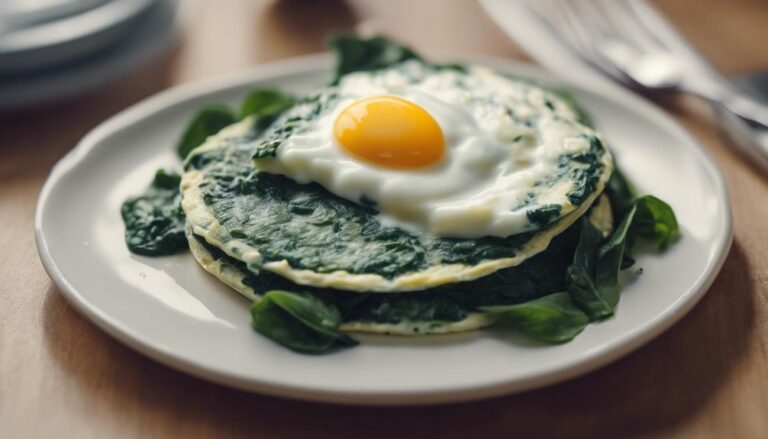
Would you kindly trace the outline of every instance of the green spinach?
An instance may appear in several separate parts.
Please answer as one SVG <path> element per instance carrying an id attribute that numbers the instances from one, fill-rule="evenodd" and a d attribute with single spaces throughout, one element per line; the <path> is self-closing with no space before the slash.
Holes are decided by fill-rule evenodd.
<path id="1" fill-rule="evenodd" d="M 256 89 L 251 92 L 242 103 L 240 111 L 240 119 L 250 116 L 256 116 L 258 120 L 258 127 L 263 130 L 273 123 L 279 115 L 295 104 L 295 100 L 292 96 L 284 94 L 279 91 L 271 89 Z"/>
<path id="2" fill-rule="evenodd" d="M 298 352 L 309 353 L 323 353 L 335 347 L 350 346 L 357 345 L 356 341 L 338 330 L 341 323 L 341 318 L 337 309 L 333 306 L 324 302 L 315 296 L 278 290 L 273 290 L 266 293 L 263 298 L 251 306 L 252 326 L 256 331 L 280 344 Z"/>
<path id="3" fill-rule="evenodd" d="M 187 245 L 184 233 L 185 217 L 180 205 L 179 182 L 181 177 L 177 174 L 161 170 L 157 171 L 151 185 L 144 194 L 125 201 L 121 207 L 121 213 L 125 226 L 125 241 L 130 251 L 137 254 L 149 256 L 159 256 L 172 254 L 186 249 Z"/>
<path id="4" fill-rule="evenodd" d="M 229 108 L 222 104 L 211 104 L 201 109 L 190 121 L 177 144 L 178 155 L 183 159 L 189 156 L 190 152 L 204 143 L 208 137 L 215 134 L 225 127 L 249 116 L 256 116 L 256 128 L 261 131 L 265 129 L 270 125 L 286 110 L 295 104 L 295 100 L 292 96 L 284 94 L 274 89 L 256 89 L 251 91 L 241 105 L 239 117 Z"/>
<path id="5" fill-rule="evenodd" d="M 121 214 L 126 228 L 125 237 L 128 248 L 133 253 L 150 256 L 159 256 L 172 254 L 187 248 L 186 239 L 184 233 L 185 217 L 180 205 L 181 199 L 179 190 L 180 178 L 178 174 L 159 170 L 155 175 L 152 183 L 144 194 L 127 200 L 121 207 Z M 193 117 L 177 145 L 177 152 L 182 158 L 186 157 L 212 134 L 236 121 L 234 114 L 227 107 L 220 105 L 211 105 L 202 109 Z M 258 89 L 251 92 L 243 104 L 241 111 L 241 117 L 252 116 L 256 118 L 254 137 L 269 126 L 279 115 L 293 104 L 293 98 L 278 91 L 265 89 Z"/>
<path id="6" fill-rule="evenodd" d="M 570 295 L 566 292 L 558 292 L 520 304 L 482 307 L 479 309 L 496 319 L 497 323 L 509 324 L 531 337 L 547 343 L 563 343 L 571 340 L 583 330 L 589 322 L 588 316 L 574 304 Z"/>
<path id="7" fill-rule="evenodd" d="M 612 211 L 614 218 L 623 218 L 635 203 L 636 190 L 630 182 L 626 178 L 615 163 L 613 172 L 605 187 L 605 192 L 608 196 L 611 202 Z"/>
<path id="8" fill-rule="evenodd" d="M 305 292 L 316 296 L 338 308 L 344 322 L 360 322 L 397 324 L 403 322 L 458 322 L 482 306 L 517 304 L 565 289 L 565 271 L 571 261 L 578 236 L 578 227 L 571 227 L 553 240 L 547 250 L 525 261 L 520 265 L 501 270 L 481 278 L 414 292 L 393 294 L 351 292 L 298 285 L 283 277 L 268 271 L 251 271 L 243 262 L 230 257 L 218 248 L 211 245 L 202 238 L 196 237 L 197 241 L 216 259 L 244 273 L 243 282 L 261 296 L 274 289 Z"/>
<path id="9" fill-rule="evenodd" d="M 408 47 L 404 46 L 384 37 L 361 38 L 351 34 L 342 34 L 330 37 L 329 44 L 334 51 L 337 59 L 336 69 L 332 85 L 337 84 L 341 77 L 347 74 L 358 71 L 368 71 L 386 68 L 398 63 L 413 59 L 423 61 L 421 57 Z"/>
<path id="10" fill-rule="evenodd" d="M 581 233 L 578 245 L 575 252 L 573 264 L 567 268 L 567 277 L 568 289 L 575 302 L 583 309 L 592 320 L 604 319 L 612 315 L 619 298 L 620 286 L 618 276 L 622 263 L 627 235 L 635 213 L 635 208 L 632 208 L 615 229 L 607 241 L 603 243 L 602 234 L 591 222 L 587 216 L 581 220 Z"/>
<path id="11" fill-rule="evenodd" d="M 176 149 L 179 156 L 183 159 L 187 157 L 192 150 L 203 144 L 208 137 L 216 133 L 225 127 L 237 121 L 235 114 L 226 106 L 219 104 L 212 104 L 203 108 L 196 113 L 191 120 L 182 135 L 177 145 Z"/>
<path id="12" fill-rule="evenodd" d="M 631 229 L 633 237 L 650 241 L 654 243 L 659 250 L 664 250 L 678 239 L 680 235 L 678 222 L 672 208 L 666 203 L 658 198 L 651 195 L 644 195 L 636 200 L 637 210 L 635 220 Z"/>

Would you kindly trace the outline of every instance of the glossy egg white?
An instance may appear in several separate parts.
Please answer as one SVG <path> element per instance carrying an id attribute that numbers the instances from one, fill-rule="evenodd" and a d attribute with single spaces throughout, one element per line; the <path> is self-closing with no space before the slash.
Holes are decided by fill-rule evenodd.
<path id="1" fill-rule="evenodd" d="M 373 200 L 383 223 L 418 232 L 456 238 L 503 237 L 538 229 L 541 225 L 530 222 L 527 213 L 544 205 L 561 206 L 560 218 L 575 210 L 567 196 L 574 183 L 568 180 L 540 184 L 558 172 L 558 160 L 562 154 L 584 152 L 590 148 L 588 137 L 596 134 L 581 123 L 572 108 L 556 95 L 529 83 L 512 79 L 480 67 L 470 67 L 464 72 L 451 69 L 438 69 L 413 61 L 383 71 L 355 73 L 345 76 L 337 87 L 329 88 L 325 93 L 333 97 L 329 106 L 304 129 L 283 141 L 275 156 L 255 160 L 256 166 L 263 171 L 281 174 L 301 183 L 317 182 L 336 195 L 360 204 L 362 200 Z M 342 148 L 334 134 L 334 123 L 342 111 L 357 100 L 372 96 L 397 96 L 422 107 L 435 119 L 443 133 L 446 151 L 442 160 L 430 166 L 416 169 L 391 169 L 357 159 Z M 309 117 L 310 109 L 297 108 L 288 117 Z"/>

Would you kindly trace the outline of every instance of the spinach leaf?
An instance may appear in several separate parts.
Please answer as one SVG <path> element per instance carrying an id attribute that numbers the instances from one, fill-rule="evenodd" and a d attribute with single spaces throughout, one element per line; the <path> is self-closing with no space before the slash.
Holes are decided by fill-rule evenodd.
<path id="1" fill-rule="evenodd" d="M 356 345 L 357 341 L 337 330 L 341 323 L 341 318 L 336 308 L 311 295 L 278 290 L 273 290 L 266 293 L 263 298 L 251 306 L 252 326 L 256 331 L 282 345 L 296 351 L 306 353 L 323 353 L 335 347 Z"/>
<path id="2" fill-rule="evenodd" d="M 329 44 L 336 53 L 337 62 L 335 74 L 332 84 L 337 84 L 342 76 L 352 72 L 378 70 L 410 59 L 421 60 L 423 59 L 411 49 L 384 37 L 363 38 L 350 34 L 342 34 L 331 37 Z"/>
<path id="3" fill-rule="evenodd" d="M 240 119 L 253 115 L 257 117 L 259 128 L 263 129 L 272 124 L 276 118 L 295 103 L 295 99 L 293 97 L 272 89 L 256 89 L 251 92 L 242 103 L 240 111 Z"/>
<path id="4" fill-rule="evenodd" d="M 569 341 L 581 332 L 589 322 L 589 317 L 574 304 L 570 295 L 566 292 L 558 292 L 520 304 L 496 306 L 480 307 L 481 311 L 488 313 L 491 317 L 496 318 L 498 323 L 508 323 L 527 335 L 544 342 L 553 343 L 561 343 Z"/>
<path id="5" fill-rule="evenodd" d="M 575 302 L 593 318 L 602 315 L 609 315 L 612 307 L 605 303 L 599 295 L 594 280 L 595 268 L 597 264 L 597 254 L 602 238 L 602 233 L 586 218 L 582 218 L 580 238 L 575 252 L 572 265 L 567 268 L 566 277 L 567 287 Z"/>
<path id="6" fill-rule="evenodd" d="M 184 232 L 185 218 L 180 206 L 180 196 L 179 191 L 180 175 L 168 172 L 161 169 L 156 172 L 153 182 L 146 192 L 140 196 L 129 199 L 122 204 L 121 213 L 125 226 L 125 241 L 130 251 L 137 254 L 150 256 L 169 255 L 187 248 L 187 244 Z"/>
<path id="7" fill-rule="evenodd" d="M 651 195 L 644 195 L 636 200 L 637 211 L 635 220 L 631 230 L 631 235 L 634 237 L 651 241 L 655 243 L 659 250 L 664 250 L 679 238 L 680 234 L 678 224 L 673 210 L 667 203 Z"/>
<path id="8" fill-rule="evenodd" d="M 176 147 L 178 155 L 183 159 L 187 157 L 192 150 L 203 144 L 208 137 L 215 134 L 223 128 L 237 121 L 235 114 L 226 106 L 218 104 L 212 104 L 201 109 L 192 119 L 189 123 Z"/>
<path id="9" fill-rule="evenodd" d="M 627 238 L 628 231 L 632 223 L 635 216 L 636 211 L 633 207 L 622 220 L 605 243 L 598 250 L 596 271 L 595 272 L 595 282 L 597 286 L 599 295 L 608 303 L 611 305 L 611 315 L 619 299 L 620 287 L 618 275 L 622 265 Z"/>
<path id="10" fill-rule="evenodd" d="M 409 47 L 398 43 L 388 38 L 380 36 L 365 38 L 352 34 L 339 34 L 331 37 L 328 44 L 335 51 L 337 62 L 334 77 L 330 85 L 337 85 L 342 76 L 353 72 L 364 71 L 371 71 L 386 68 L 410 60 L 416 60 L 438 69 L 453 70 L 466 72 L 465 65 L 458 63 L 450 63 L 438 64 L 428 62 Z"/>
<path id="11" fill-rule="evenodd" d="M 620 170 L 617 164 L 615 164 L 613 172 L 607 183 L 604 191 L 610 199 L 612 211 L 614 218 L 623 218 L 635 203 L 636 190 Z"/>
<path id="12" fill-rule="evenodd" d="M 580 240 L 575 252 L 573 264 L 567 269 L 566 277 L 569 291 L 574 300 L 587 314 L 593 320 L 601 319 L 611 316 L 615 307 L 618 302 L 620 286 L 618 280 L 618 273 L 621 267 L 628 231 L 635 214 L 635 208 L 632 208 L 605 243 L 601 245 L 602 238 L 601 233 L 586 217 L 582 219 Z"/>

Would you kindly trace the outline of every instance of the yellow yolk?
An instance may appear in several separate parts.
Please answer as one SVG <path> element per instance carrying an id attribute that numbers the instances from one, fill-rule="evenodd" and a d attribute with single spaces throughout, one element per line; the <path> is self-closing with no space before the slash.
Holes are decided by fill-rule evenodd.
<path id="1" fill-rule="evenodd" d="M 436 163 L 443 157 L 445 150 L 443 133 L 435 119 L 423 108 L 409 101 L 393 96 L 378 96 L 360 99 L 352 103 L 340 113 L 334 124 L 334 134 L 342 149 L 354 157 L 380 166 L 397 169 L 420 168 Z"/>

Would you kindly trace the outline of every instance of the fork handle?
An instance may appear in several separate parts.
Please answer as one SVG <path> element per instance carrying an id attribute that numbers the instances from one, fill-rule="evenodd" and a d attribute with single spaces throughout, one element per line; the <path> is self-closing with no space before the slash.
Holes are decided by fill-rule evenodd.
<path id="1" fill-rule="evenodd" d="M 768 128 L 768 106 L 737 93 L 732 93 L 724 98 L 721 103 L 725 108 L 743 119 L 760 125 L 764 128 Z"/>
<path id="2" fill-rule="evenodd" d="M 768 106 L 725 85 L 719 80 L 712 78 L 698 78 L 695 80 L 684 81 L 681 88 L 684 92 L 704 98 L 714 104 L 722 107 L 726 110 L 747 121 L 761 126 L 768 129 Z"/>

